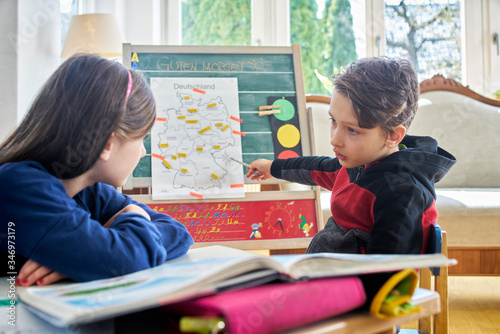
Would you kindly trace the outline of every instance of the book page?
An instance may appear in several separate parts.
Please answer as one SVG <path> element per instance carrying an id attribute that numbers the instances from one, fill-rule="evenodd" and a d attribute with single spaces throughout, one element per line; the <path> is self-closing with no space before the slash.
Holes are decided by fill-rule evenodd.
<path id="1" fill-rule="evenodd" d="M 295 255 L 275 255 L 271 257 L 281 264 L 292 278 L 297 279 L 337 276 L 355 275 L 381 272 L 398 271 L 403 269 L 445 266 L 456 264 L 456 260 L 447 258 L 442 254 L 427 254 L 421 255 L 401 254 L 352 254 L 330 253 L 319 253 L 315 254 Z"/>
<path id="2" fill-rule="evenodd" d="M 156 267 L 119 277 L 82 283 L 64 284 L 56 286 L 20 288 L 19 296 L 22 301 L 51 315 L 45 319 L 59 326 L 93 321 L 113 315 L 117 315 L 193 297 L 212 293 L 219 287 L 219 283 L 240 274 L 278 266 L 267 257 L 235 249 L 219 246 L 191 249 L 186 255 Z"/>

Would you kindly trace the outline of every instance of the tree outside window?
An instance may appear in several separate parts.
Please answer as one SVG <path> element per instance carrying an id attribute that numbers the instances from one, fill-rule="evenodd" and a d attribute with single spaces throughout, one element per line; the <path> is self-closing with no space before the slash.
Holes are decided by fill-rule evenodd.
<path id="1" fill-rule="evenodd" d="M 438 73 L 461 82 L 462 74 L 460 0 L 385 0 L 386 56 L 408 58 L 416 70 L 420 81 L 429 78 Z M 350 9 L 354 4 L 358 4 L 360 0 L 290 0 L 291 44 L 301 45 L 303 64 L 305 89 L 306 93 L 329 94 L 315 74 L 315 70 L 329 78 L 335 71 L 357 59 L 355 32 L 361 29 L 355 29 L 353 22 L 353 15 L 358 15 Z"/>
<path id="2" fill-rule="evenodd" d="M 408 58 L 417 71 L 419 82 L 438 73 L 461 82 L 462 77 L 460 0 L 385 0 L 386 56 Z M 332 94 L 320 78 L 328 82 L 335 71 L 355 60 L 360 56 L 355 49 L 360 37 L 356 35 L 364 32 L 353 23 L 359 14 L 352 7 L 365 5 L 362 0 L 289 0 L 290 8 L 290 44 L 297 44 L 301 46 L 301 50 L 305 90 L 306 94 Z M 251 45 L 251 0 L 214 1 L 210 0 L 182 0 L 182 45 Z"/>
<path id="3" fill-rule="evenodd" d="M 385 7 L 385 17 L 387 52 L 387 56 L 398 56 L 408 58 L 416 70 L 420 81 L 429 78 L 438 73 L 461 82 L 462 74 L 460 4 L 459 0 L 436 1 L 424 0 L 386 0 Z"/>
<path id="4" fill-rule="evenodd" d="M 251 0 L 238 0 L 224 1 L 202 0 L 182 0 L 182 45 L 233 45 L 246 46 L 251 45 Z"/>
<path id="5" fill-rule="evenodd" d="M 301 50 L 304 78 L 305 92 L 309 94 L 323 94 L 330 95 L 331 91 L 321 82 L 320 76 L 330 77 L 335 71 L 357 59 L 356 46 L 350 2 L 349 0 L 327 0 L 323 1 L 311 0 L 290 0 L 290 18 L 291 44 L 297 44 L 301 46 Z"/>

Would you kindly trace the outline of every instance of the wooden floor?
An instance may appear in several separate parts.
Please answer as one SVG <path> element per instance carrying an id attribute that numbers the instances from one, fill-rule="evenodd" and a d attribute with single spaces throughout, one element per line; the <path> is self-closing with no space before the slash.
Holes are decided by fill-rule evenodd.
<path id="1" fill-rule="evenodd" d="M 449 306 L 450 334 L 500 334 L 500 276 L 449 276 Z M 403 328 L 416 328 L 416 324 L 412 323 L 401 326 Z"/>
<path id="2" fill-rule="evenodd" d="M 451 276 L 449 280 L 450 321 L 450 334 L 475 334 L 477 333 L 500 334 L 500 277 L 496 276 L 479 276 L 475 277 Z"/>

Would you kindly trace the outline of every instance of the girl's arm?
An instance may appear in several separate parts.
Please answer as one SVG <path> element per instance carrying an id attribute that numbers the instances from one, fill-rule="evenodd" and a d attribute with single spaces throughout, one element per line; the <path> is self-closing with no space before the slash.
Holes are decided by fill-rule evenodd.
<path id="1" fill-rule="evenodd" d="M 29 259 L 22 267 L 19 272 L 16 282 L 16 284 L 23 286 L 29 286 L 36 283 L 37 285 L 42 286 L 51 284 L 67 277 L 63 275 L 39 264 Z M 115 218 L 120 214 L 127 212 L 135 212 L 141 214 L 150 221 L 150 217 L 145 210 L 138 206 L 133 204 L 130 204 L 115 214 L 103 227 L 107 228 L 111 226 Z"/>
<path id="2" fill-rule="evenodd" d="M 16 282 L 17 285 L 25 286 L 29 286 L 36 283 L 36 284 L 41 286 L 51 284 L 56 282 L 67 277 L 46 267 L 42 266 L 34 261 L 28 260 L 21 268 L 17 277 Z"/>
<path id="3" fill-rule="evenodd" d="M 146 205 L 133 200 L 131 197 L 120 193 L 114 188 L 106 184 L 99 183 L 79 194 L 81 201 L 87 203 L 96 202 L 94 212 L 99 212 L 99 217 L 95 217 L 103 224 L 107 224 L 111 229 L 115 228 L 120 229 L 119 225 L 115 226 L 115 222 L 121 222 L 126 221 L 127 214 L 116 214 L 122 210 L 126 210 L 137 213 L 143 216 L 149 216 L 148 221 L 157 228 L 160 234 L 160 241 L 167 253 L 167 259 L 172 259 L 185 254 L 194 241 L 185 227 L 167 214 L 154 211 Z M 113 224 L 109 224 L 111 219 L 113 219 Z"/>
<path id="4" fill-rule="evenodd" d="M 37 285 L 42 286 L 54 283 L 67 277 L 63 275 L 39 264 L 29 259 L 23 266 L 19 272 L 16 284 L 24 286 L 29 286 L 36 283 Z M 146 219 L 151 220 L 150 215 L 145 211 L 150 208 L 143 209 L 139 204 L 130 204 L 115 214 L 103 227 L 108 228 L 112 225 L 116 217 L 123 213 L 130 212 L 134 212 L 143 215 Z M 170 254 L 172 258 L 177 256 L 174 254 Z M 153 216 L 157 216 L 155 212 L 152 212 Z M 177 250 L 177 254 L 183 251 L 181 250 Z M 160 214 L 160 218 L 164 218 Z"/>
<path id="5" fill-rule="evenodd" d="M 150 215 L 152 224 L 156 226 L 160 232 L 162 242 L 167 252 L 167 260 L 173 259 L 183 255 L 188 251 L 190 247 L 194 242 L 194 240 L 187 230 L 185 226 L 174 219 L 166 213 L 160 213 L 151 209 L 146 204 L 137 204 L 146 211 Z"/>
<path id="6" fill-rule="evenodd" d="M 129 204 L 119 211 L 108 220 L 103 226 L 103 227 L 108 228 L 112 225 L 116 217 L 120 214 L 128 212 L 133 212 L 138 213 L 144 216 L 146 219 L 151 220 L 150 216 L 144 209 L 139 206 L 135 204 Z"/>
<path id="7" fill-rule="evenodd" d="M 135 202 L 127 196 L 118 193 L 113 187 L 98 184 L 83 191 L 73 199 L 68 197 L 62 183 L 44 170 L 37 164 L 14 165 L 8 172 L 2 165 L 4 173 L 0 174 L 0 212 L 0 225 L 6 227 L 10 221 L 16 226 L 16 253 L 46 268 L 77 281 L 85 281 L 118 276 L 159 265 L 168 259 L 184 254 L 193 242 L 191 237 L 184 226 L 165 214 L 156 213 L 145 206 Z M 125 212 L 117 215 L 109 228 L 103 228 L 104 224 L 118 212 L 132 203 L 145 210 L 152 220 L 137 212 Z M 0 243 L 1 250 L 7 252 L 6 244 Z"/>

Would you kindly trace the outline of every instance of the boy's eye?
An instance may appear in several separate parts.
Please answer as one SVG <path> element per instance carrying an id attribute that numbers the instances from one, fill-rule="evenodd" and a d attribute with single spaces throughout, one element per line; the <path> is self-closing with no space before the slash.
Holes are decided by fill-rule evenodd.
<path id="1" fill-rule="evenodd" d="M 358 132 L 352 128 L 348 128 L 349 133 L 352 134 L 358 134 Z"/>
<path id="2" fill-rule="evenodd" d="M 336 125 L 337 124 L 335 120 L 336 119 L 330 118 L 332 125 Z"/>

